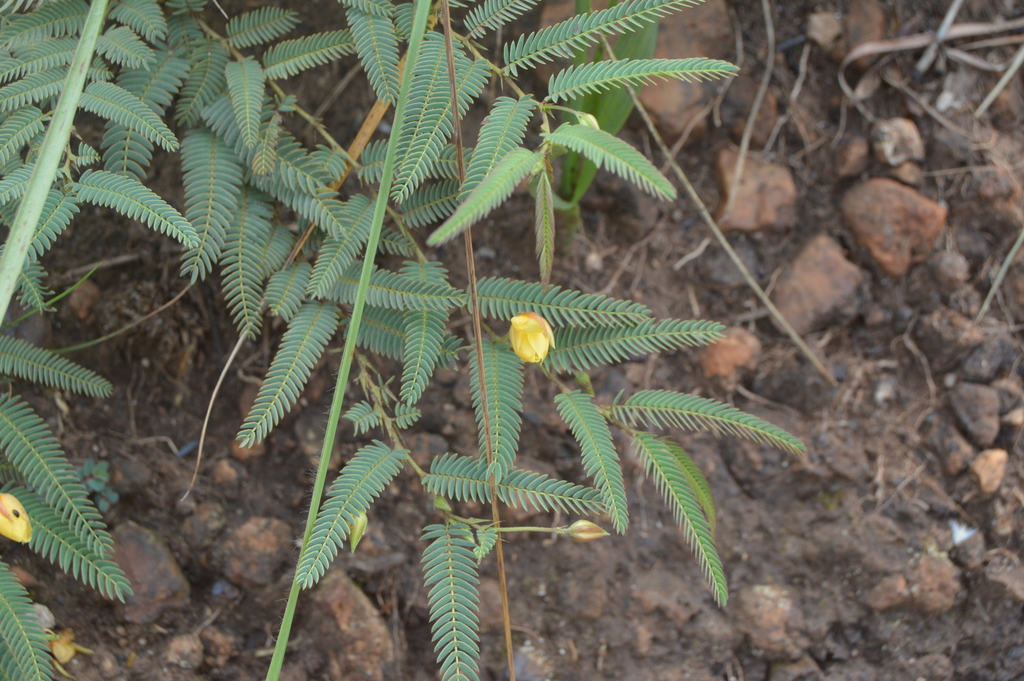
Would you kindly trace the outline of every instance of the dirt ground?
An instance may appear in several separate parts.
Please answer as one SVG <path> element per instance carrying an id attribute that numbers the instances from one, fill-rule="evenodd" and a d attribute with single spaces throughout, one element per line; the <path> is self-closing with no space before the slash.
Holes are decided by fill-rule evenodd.
<path id="1" fill-rule="evenodd" d="M 793 179 L 790 214 L 728 238 L 780 307 L 785 285 L 824 292 L 826 304 L 810 303 L 804 337 L 838 381 L 830 386 L 775 327 L 686 199 L 661 205 L 603 174 L 583 204 L 584 227 L 555 264 L 554 283 L 643 301 L 660 317 L 715 319 L 746 331 L 762 348 L 743 366 L 715 377 L 699 351 L 653 354 L 593 375 L 601 399 L 643 388 L 672 388 L 723 399 L 789 430 L 809 447 L 805 458 L 728 437 L 672 432 L 708 476 L 719 512 L 717 539 L 731 590 L 727 608 L 716 607 L 674 520 L 622 441 L 633 524 L 628 534 L 582 545 L 543 534 L 513 535 L 506 548 L 519 681 L 591 679 L 772 681 L 1007 680 L 1024 678 L 1024 466 L 1021 456 L 1020 345 L 1024 316 L 1024 262 L 1015 260 L 986 319 L 971 323 L 1021 226 L 1022 90 L 1019 75 L 980 123 L 970 115 L 998 77 L 949 59 L 911 81 L 919 50 L 898 52 L 880 72 L 907 84 L 864 83 L 862 108 L 879 121 L 905 116 L 920 130 L 925 155 L 913 166 L 892 166 L 865 148 L 880 135 L 863 113 L 844 104 L 836 77 L 844 46 L 803 41 L 811 13 L 836 13 L 848 35 L 879 29 L 886 38 L 933 30 L 943 18 L 945 2 L 834 3 L 778 3 L 768 113 L 758 119 L 751 161 L 775 163 Z M 4 558 L 36 579 L 31 593 L 97 654 L 77 657 L 68 668 L 78 679 L 262 680 L 285 599 L 307 507 L 312 465 L 336 367 L 334 354 L 318 367 L 300 403 L 270 437 L 261 456 L 232 455 L 230 443 L 283 329 L 270 323 L 259 342 L 245 345 L 214 409 L 210 439 L 195 490 L 182 502 L 196 459 L 185 445 L 198 439 L 208 397 L 236 337 L 215 280 L 199 284 L 169 310 L 108 342 L 73 355 L 115 383 L 113 397 L 100 400 L 17 387 L 48 420 L 72 461 L 107 460 L 120 499 L 104 517 L 120 539 L 141 534 L 166 547 L 187 581 L 152 621 L 104 599 L 19 546 L 4 546 Z M 403 474 L 372 509 L 367 537 L 357 553 L 340 555 L 330 583 L 303 597 L 286 673 L 289 680 L 437 679 L 421 577 L 419 528 L 438 517 L 412 477 Z M 99 297 L 85 308 L 63 304 L 44 327 L 21 330 L 55 349 L 107 334 L 164 303 L 184 288 L 174 244 L 101 209 L 85 210 L 44 262 L 58 291 L 75 280 L 65 273 L 92 262 L 129 254 L 133 259 L 95 273 Z M 766 33 L 759 2 L 738 0 L 727 15 L 742 37 L 743 69 L 754 87 L 738 85 L 678 159 L 712 211 L 723 199 L 714 168 L 723 151 L 733 149 L 765 66 Z M 947 213 L 938 233 L 895 235 L 910 259 L 902 273 L 852 223 L 848 195 L 870 179 L 896 176 Z M 464 372 L 443 372 L 422 397 L 423 417 L 408 442 L 416 457 L 477 450 L 469 382 Z M 538 371 L 527 371 L 522 454 L 529 467 L 583 482 L 578 450 L 551 407 L 552 390 Z M 480 274 L 537 278 L 532 260 L 532 205 L 519 194 L 478 228 L 476 246 Z M 481 565 L 482 679 L 507 679 L 493 556 Z M 324 116 L 338 140 L 349 140 L 371 103 L 357 85 Z M 267 529 L 259 580 L 237 566 L 239 529 L 256 519 Z M 299 102 L 310 109 L 355 62 L 349 59 L 298 81 Z M 829 236 L 847 265 L 793 273 L 809 243 Z M 1012 2 L 967 0 L 958 22 L 1012 18 Z M 181 204 L 178 170 L 157 160 L 152 179 L 157 190 Z M 325 0 L 303 9 L 304 29 L 341 19 L 341 6 Z M 623 134 L 660 165 L 663 160 L 635 114 Z M 372 438 L 343 427 L 337 449 L 343 460 Z M 974 52 L 989 63 L 1009 61 L 1018 46 L 1011 43 Z M 462 284 L 461 248 L 437 253 Z M 516 522 L 552 526 L 568 519 L 517 514 Z M 762 155 L 764 136 L 786 114 L 770 153 Z M 938 113 L 936 101 L 944 91 L 963 100 Z M 455 315 L 451 327 L 464 334 L 468 321 Z"/>

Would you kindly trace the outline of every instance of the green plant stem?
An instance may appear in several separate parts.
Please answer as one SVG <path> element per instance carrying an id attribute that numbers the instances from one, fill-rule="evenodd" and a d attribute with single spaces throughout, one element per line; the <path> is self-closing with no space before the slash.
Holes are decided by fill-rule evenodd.
<path id="1" fill-rule="evenodd" d="M 4 319 L 37 227 L 45 202 L 69 139 L 74 118 L 83 89 L 97 40 L 104 21 L 108 0 L 93 0 L 59 100 L 40 150 L 23 198 L 11 228 L 4 252 L 0 260 L 0 320 Z"/>
<path id="2" fill-rule="evenodd" d="M 392 183 L 399 135 L 405 116 L 413 72 L 424 36 L 431 0 L 415 0 L 415 12 L 406 61 L 392 128 L 394 133 L 389 136 L 383 171 L 374 211 L 371 230 L 366 248 L 358 287 L 348 328 L 325 433 L 299 558 L 300 564 L 307 550 L 324 490 L 329 462 L 340 418 L 373 267 Z M 280 630 L 267 676 L 267 681 L 277 681 L 282 668 L 301 586 L 296 572 L 289 595 Z"/>

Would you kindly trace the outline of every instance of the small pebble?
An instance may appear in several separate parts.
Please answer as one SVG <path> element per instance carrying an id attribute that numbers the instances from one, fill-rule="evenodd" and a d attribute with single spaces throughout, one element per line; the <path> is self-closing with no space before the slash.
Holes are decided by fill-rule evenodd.
<path id="1" fill-rule="evenodd" d="M 971 470 L 978 480 L 979 488 L 984 494 L 991 494 L 998 490 L 1006 474 L 1008 455 L 1007 451 L 1003 449 L 989 449 L 981 452 L 971 465 Z"/>

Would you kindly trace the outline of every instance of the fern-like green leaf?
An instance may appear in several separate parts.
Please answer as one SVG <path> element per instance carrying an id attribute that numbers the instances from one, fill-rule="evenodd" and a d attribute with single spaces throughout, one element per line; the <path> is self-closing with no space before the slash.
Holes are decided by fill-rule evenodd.
<path id="1" fill-rule="evenodd" d="M 117 85 L 107 82 L 94 82 L 88 86 L 81 96 L 80 106 L 84 109 L 104 118 L 111 120 L 143 135 L 149 140 L 169 151 L 178 149 L 178 142 L 174 135 L 153 109 L 142 100 Z"/>
<path id="2" fill-rule="evenodd" d="M 0 655 L 0 674 L 4 674 L 13 681 L 43 681 L 52 678 L 51 654 L 29 595 L 6 563 L 0 562 L 0 644 L 5 649 Z"/>
<path id="3" fill-rule="evenodd" d="M 64 390 L 97 397 L 106 397 L 111 393 L 112 387 L 111 383 L 101 376 L 54 353 L 34 346 L 26 341 L 8 336 L 0 336 L 0 375 L 21 378 Z"/>
<path id="4" fill-rule="evenodd" d="M 590 94 L 599 94 L 625 85 L 641 86 L 663 80 L 673 79 L 691 82 L 733 75 L 738 71 L 736 67 L 724 61 L 704 58 L 682 59 L 623 59 L 616 61 L 600 61 L 571 66 L 555 74 L 548 83 L 548 100 L 556 103 L 560 100 L 568 100 Z"/>
<path id="5" fill-rule="evenodd" d="M 585 49 L 599 41 L 602 36 L 617 34 L 644 27 L 657 19 L 681 8 L 696 5 L 701 0 L 628 0 L 608 9 L 586 14 L 580 14 L 552 26 L 522 36 L 517 40 L 504 46 L 504 56 L 506 64 L 502 71 L 507 75 L 516 76 L 519 70 L 532 67 L 559 57 L 572 58 L 576 51 Z"/>
<path id="6" fill-rule="evenodd" d="M 489 471 L 499 480 L 514 467 L 521 425 L 523 378 L 523 364 L 506 344 L 483 340 L 483 380 L 481 384 L 481 369 L 478 365 L 476 352 L 471 354 L 469 367 L 474 409 L 478 427 L 479 452 L 482 458 L 489 449 L 493 458 L 492 467 Z"/>
<path id="7" fill-rule="evenodd" d="M 425 528 L 421 540 L 430 542 L 422 557 L 425 586 L 430 589 L 428 596 L 432 626 L 432 639 L 440 665 L 440 678 L 444 681 L 478 681 L 479 635 L 477 572 L 472 531 L 467 525 L 453 522 L 447 525 L 430 525 Z"/>
<path id="8" fill-rule="evenodd" d="M 596 489 L 575 484 L 539 473 L 520 469 L 513 469 L 496 482 L 499 499 L 506 505 L 526 509 L 532 508 L 540 512 L 551 512 L 558 511 L 583 515 L 603 513 L 606 509 L 601 492 Z M 422 482 L 425 489 L 432 494 L 462 501 L 473 501 L 484 504 L 490 503 L 490 489 L 486 460 L 452 454 L 446 454 L 431 461 L 430 473 L 423 478 Z"/>
<path id="9" fill-rule="evenodd" d="M 328 303 L 305 303 L 291 319 L 252 408 L 238 435 L 238 440 L 247 447 L 263 439 L 280 420 L 298 398 L 314 366 L 319 359 L 338 326 L 340 311 L 335 305 Z"/>
<path id="10" fill-rule="evenodd" d="M 399 59 L 398 42 L 394 25 L 390 17 L 368 12 L 354 8 L 348 8 L 347 15 L 355 42 L 356 50 L 378 99 L 390 104 L 397 103 L 400 77 L 398 66 Z"/>
<path id="11" fill-rule="evenodd" d="M 372 405 L 365 401 L 360 401 L 343 414 L 343 418 L 351 422 L 357 435 L 361 435 L 378 426 L 381 422 L 380 414 L 376 411 Z"/>
<path id="12" fill-rule="evenodd" d="M 791 435 L 776 426 L 736 408 L 710 399 L 667 390 L 643 390 L 636 393 L 622 403 L 611 407 L 610 412 L 613 417 L 629 423 L 638 424 L 646 422 L 659 427 L 676 427 L 694 431 L 707 430 L 742 437 L 774 446 L 794 454 L 799 454 L 805 451 L 804 445 Z"/>
<path id="13" fill-rule="evenodd" d="M 646 306 L 632 301 L 620 300 L 597 294 L 587 294 L 569 289 L 564 290 L 557 286 L 549 286 L 546 291 L 539 283 L 514 280 L 503 278 L 486 278 L 479 281 L 478 290 L 481 314 L 488 317 L 506 320 L 523 313 L 532 311 L 544 317 L 556 330 L 561 326 L 632 326 L 650 319 L 651 312 Z M 561 346 L 556 341 L 556 349 Z"/>
<path id="14" fill-rule="evenodd" d="M 227 64 L 225 74 L 236 121 L 241 133 L 242 140 L 246 147 L 255 147 L 258 142 L 261 114 L 264 98 L 264 75 L 262 67 L 251 55 L 240 62 L 232 61 Z"/>
<path id="15" fill-rule="evenodd" d="M 545 137 L 547 141 L 567 148 L 587 158 L 599 168 L 605 168 L 654 195 L 667 200 L 673 200 L 676 196 L 676 189 L 654 166 L 648 159 L 626 142 L 602 130 L 579 124 L 565 124 Z"/>
<path id="16" fill-rule="evenodd" d="M 374 206 L 370 200 L 362 195 L 355 195 L 343 204 L 341 221 L 349 227 L 339 236 L 329 235 L 323 243 L 307 287 L 307 295 L 316 298 L 322 298 L 327 295 L 339 276 L 352 265 L 369 236 Z"/>
<path id="17" fill-rule="evenodd" d="M 511 196 L 515 187 L 527 177 L 535 172 L 545 157 L 539 152 L 532 152 L 522 148 L 517 148 L 508 152 L 494 168 L 479 183 L 450 217 L 427 240 L 428 245 L 436 246 L 446 242 L 460 234 L 488 214 Z"/>
<path id="18" fill-rule="evenodd" d="M 224 246 L 221 252 L 222 282 L 225 298 L 240 335 L 255 339 L 262 325 L 262 284 L 267 272 L 261 247 L 270 240 L 272 232 L 270 221 L 272 210 L 269 199 L 250 187 L 243 186 L 231 223 L 227 227 Z"/>
<path id="19" fill-rule="evenodd" d="M 623 476 L 608 424 L 590 397 L 579 391 L 555 396 L 555 402 L 563 419 L 570 427 L 581 448 L 583 466 L 586 474 L 593 478 L 611 517 L 613 526 L 620 534 L 625 532 L 628 525 L 628 507 Z"/>
<path id="20" fill-rule="evenodd" d="M 136 69 L 122 69 L 118 75 L 116 82 L 123 89 L 150 105 L 158 114 L 162 114 L 182 87 L 190 71 L 190 62 L 173 54 L 165 49 L 158 49 L 155 53 L 155 61 L 147 67 Z"/>
<path id="21" fill-rule="evenodd" d="M 192 67 L 181 90 L 181 95 L 176 106 L 175 121 L 180 124 L 195 125 L 199 120 L 204 109 L 222 92 L 226 85 L 225 70 L 229 60 L 228 50 L 219 42 L 207 40 L 190 56 Z"/>
<path id="22" fill-rule="evenodd" d="M 395 8 L 389 0 L 339 0 L 343 6 L 364 12 L 385 17 L 392 17 L 394 13 Z"/>
<path id="23" fill-rule="evenodd" d="M 23 165 L 7 175 L 0 182 L 0 204 L 6 204 L 21 199 L 27 190 L 29 180 L 34 169 L 35 161 Z"/>
<path id="24" fill-rule="evenodd" d="M 294 40 L 283 41 L 268 48 L 263 59 L 266 77 L 273 79 L 288 78 L 313 67 L 325 64 L 355 51 L 355 41 L 349 29 L 315 34 Z"/>
<path id="25" fill-rule="evenodd" d="M 269 119 L 262 122 L 257 142 L 250 165 L 252 172 L 258 175 L 268 175 L 273 172 L 277 161 L 276 149 L 283 132 L 282 124 L 283 118 L 279 112 L 275 111 Z"/>
<path id="26" fill-rule="evenodd" d="M 44 4 L 34 11 L 11 18 L 0 32 L 0 46 L 11 48 L 31 43 L 38 43 L 54 37 L 69 35 L 76 35 L 81 32 L 90 6 L 83 0 L 57 0 Z"/>
<path id="27" fill-rule="evenodd" d="M 552 180 L 549 169 L 544 169 L 538 176 L 536 188 L 535 211 L 535 252 L 538 258 L 542 288 L 546 288 L 550 282 L 550 277 L 554 259 L 555 233 L 554 196 L 552 186 Z"/>
<path id="28" fill-rule="evenodd" d="M 103 152 L 104 169 L 109 172 L 121 175 L 133 177 L 141 181 L 145 181 L 147 174 L 147 168 L 151 165 L 154 146 L 145 136 L 117 123 L 108 122 L 106 131 L 101 141 L 101 148 Z"/>
<path id="29" fill-rule="evenodd" d="M 412 192 L 424 179 L 439 157 L 446 142 L 453 132 L 451 92 L 444 40 L 440 34 L 431 32 L 426 35 L 414 73 L 408 103 L 408 112 L 399 136 L 397 156 L 401 161 L 396 169 L 392 193 L 395 200 L 400 202 L 408 198 Z M 452 53 L 455 70 L 455 80 L 460 117 L 465 114 L 469 106 L 482 89 L 489 74 L 487 64 L 482 60 L 470 61 L 459 46 Z"/>
<path id="30" fill-rule="evenodd" d="M 29 249 L 29 258 L 37 259 L 43 255 L 50 247 L 69 224 L 71 220 L 79 211 L 78 202 L 66 191 L 60 191 L 52 187 L 47 195 L 32 244 Z"/>
<path id="31" fill-rule="evenodd" d="M 126 26 L 113 26 L 97 39 L 96 51 L 112 62 L 124 67 L 133 69 L 142 68 L 151 64 L 155 59 L 155 55 L 152 49 L 130 28 Z"/>
<path id="32" fill-rule="evenodd" d="M 415 246 L 412 240 L 405 234 L 393 228 L 386 228 L 382 230 L 380 238 L 380 248 L 387 254 L 411 257 L 415 252 Z"/>
<path id="33" fill-rule="evenodd" d="M 377 440 L 357 452 L 344 468 L 332 485 L 326 501 L 317 516 L 307 548 L 297 569 L 296 581 L 305 588 L 313 586 L 322 576 L 348 536 L 354 521 L 368 510 L 373 501 L 385 489 L 401 468 L 409 451 L 392 449 Z"/>
<path id="34" fill-rule="evenodd" d="M 648 319 L 633 327 L 597 328 L 564 328 L 555 330 L 555 346 L 549 353 L 545 363 L 554 371 L 584 371 L 599 365 L 616 363 L 640 355 L 708 344 L 722 337 L 723 326 L 719 323 L 699 320 L 658 320 Z"/>
<path id="35" fill-rule="evenodd" d="M 43 283 L 46 273 L 38 262 L 27 262 L 23 268 L 18 279 L 19 301 L 23 308 L 38 311 L 50 310 L 47 301 L 53 295 Z"/>
<path id="36" fill-rule="evenodd" d="M 73 59 L 78 41 L 71 37 L 64 38 L 51 38 L 43 42 L 31 43 L 12 49 L 13 58 L 3 58 L 0 67 L 0 82 L 5 82 L 45 70 L 69 65 Z"/>
<path id="37" fill-rule="evenodd" d="M 439 182 L 419 185 L 408 198 L 399 205 L 402 212 L 402 218 L 409 227 L 416 228 L 435 223 L 448 217 L 454 212 L 458 204 L 460 193 L 458 180 L 446 180 Z"/>
<path id="38" fill-rule="evenodd" d="M 67 68 L 58 67 L 31 74 L 0 89 L 0 113 L 6 113 L 22 107 L 28 104 L 33 104 L 51 98 L 59 93 L 67 74 Z"/>
<path id="39" fill-rule="evenodd" d="M 422 412 L 417 408 L 409 405 L 403 402 L 400 402 L 395 405 L 394 411 L 395 423 L 398 428 L 404 430 L 411 428 L 422 416 Z"/>
<path id="40" fill-rule="evenodd" d="M 13 112 L 0 123 L 0 166 L 18 154 L 25 144 L 43 130 L 44 124 L 49 116 L 36 107 L 29 106 L 20 108 Z"/>
<path id="41" fill-rule="evenodd" d="M 415 404 L 421 396 L 437 363 L 448 318 L 447 312 L 432 310 L 417 310 L 407 312 L 407 326 L 405 332 L 405 354 L 400 396 L 401 400 L 408 404 Z"/>
<path id="42" fill-rule="evenodd" d="M 633 434 L 636 450 L 645 466 L 646 474 L 653 479 L 655 485 L 672 509 L 678 523 L 682 528 L 692 551 L 697 557 L 706 581 L 711 588 L 714 597 L 719 606 L 724 607 L 728 599 L 728 592 L 724 570 L 715 546 L 712 529 L 689 481 L 669 443 L 661 440 L 648 433 L 638 432 Z"/>
<path id="43" fill-rule="evenodd" d="M 193 247 L 198 244 L 197 236 L 190 223 L 152 191 L 133 178 L 126 177 L 105 171 L 87 170 L 73 186 L 78 200 L 111 208 L 131 219 L 136 219 L 155 229 L 176 239 L 188 247 Z"/>
<path id="44" fill-rule="evenodd" d="M 234 17 L 227 24 L 226 30 L 230 46 L 237 48 L 244 48 L 269 42 L 288 32 L 298 24 L 298 13 L 275 7 L 262 7 Z"/>
<path id="45" fill-rule="evenodd" d="M 228 227 L 232 222 L 243 182 L 242 171 L 236 156 L 214 133 L 204 129 L 195 129 L 187 132 L 182 145 L 182 165 L 185 195 L 185 216 L 196 231 L 199 243 L 183 255 L 182 274 L 190 276 L 193 283 L 199 279 L 204 279 L 220 256 Z"/>
<path id="46" fill-rule="evenodd" d="M 100 517 L 75 471 L 65 458 L 47 425 L 18 395 L 0 395 L 0 447 L 4 452 L 8 461 L 18 468 L 27 483 L 59 514 L 63 521 L 94 553 L 105 555 L 112 550 L 112 539 L 104 528 Z"/>
<path id="47" fill-rule="evenodd" d="M 358 345 L 375 353 L 400 361 L 404 357 L 405 331 L 408 324 L 406 316 L 410 313 L 367 305 L 364 309 L 364 317 L 359 330 Z"/>
<path id="48" fill-rule="evenodd" d="M 491 110 L 482 123 L 473 156 L 468 165 L 463 191 L 466 195 L 512 150 L 519 147 L 524 137 L 528 123 L 538 103 L 530 97 L 526 96 L 519 99 L 504 97 L 497 98 Z"/>
<path id="49" fill-rule="evenodd" d="M 463 292 L 452 287 L 448 282 L 446 269 L 438 262 L 416 263 L 409 262 L 398 273 L 377 269 L 372 273 L 366 301 L 368 305 L 404 310 L 409 309 L 446 311 L 451 308 L 463 305 L 466 299 Z M 339 276 L 331 294 L 340 303 L 354 303 L 361 265 L 357 262 Z"/>
<path id="50" fill-rule="evenodd" d="M 124 601 L 132 592 L 128 579 L 118 565 L 112 561 L 107 553 L 98 554 L 90 549 L 73 533 L 69 530 L 66 523 L 35 493 L 19 487 L 11 491 L 22 503 L 32 523 L 32 535 L 30 546 L 34 551 L 54 563 L 77 579 L 91 586 L 108 598 Z"/>
<path id="51" fill-rule="evenodd" d="M 712 534 L 716 531 L 717 517 L 715 505 L 710 487 L 703 473 L 689 455 L 675 443 L 669 440 L 663 440 L 678 461 L 690 487 L 709 524 Z"/>
<path id="52" fill-rule="evenodd" d="M 539 0 L 487 0 L 472 9 L 466 17 L 465 26 L 468 32 L 466 37 L 478 39 L 488 30 L 496 30 L 532 9 L 537 4 Z"/>
<path id="53" fill-rule="evenodd" d="M 112 7 L 109 13 L 110 18 L 132 28 L 150 42 L 162 40 L 166 37 L 168 28 L 163 13 L 156 0 L 121 0 Z"/>
<path id="54" fill-rule="evenodd" d="M 304 262 L 293 262 L 288 268 L 274 273 L 271 277 L 267 285 L 265 300 L 271 312 L 289 322 L 305 300 L 304 291 L 308 286 L 312 270 L 309 264 Z"/>

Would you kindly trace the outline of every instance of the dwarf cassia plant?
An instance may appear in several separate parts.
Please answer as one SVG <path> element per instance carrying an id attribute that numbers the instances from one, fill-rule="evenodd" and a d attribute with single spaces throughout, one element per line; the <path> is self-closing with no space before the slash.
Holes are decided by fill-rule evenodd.
<path id="1" fill-rule="evenodd" d="M 680 522 L 717 602 L 727 600 L 724 570 L 715 548 L 713 497 L 701 473 L 680 446 L 646 428 L 708 429 L 748 437 L 796 452 L 802 445 L 778 428 L 722 403 L 669 391 L 639 391 L 604 407 L 595 402 L 586 372 L 642 354 L 699 346 L 721 337 L 722 325 L 700 320 L 657 320 L 644 304 L 549 285 L 555 233 L 555 170 L 567 152 L 620 176 L 661 199 L 675 199 L 675 188 L 637 151 L 586 116 L 572 114 L 559 126 L 553 120 L 577 101 L 660 78 L 712 77 L 734 70 L 719 61 L 631 59 L 574 64 L 552 78 L 546 94 L 529 95 L 518 86 L 518 77 L 541 63 L 578 54 L 608 37 L 646 29 L 661 17 L 697 0 L 629 0 L 520 37 L 504 46 L 501 64 L 485 59 L 477 45 L 535 5 L 537 0 L 486 0 L 468 8 L 453 25 L 447 1 L 343 0 L 346 25 L 289 39 L 298 14 L 278 7 L 263 7 L 222 21 L 204 0 L 123 0 L 111 6 L 79 105 L 103 126 L 98 150 L 82 141 L 61 151 L 65 161 L 52 189 L 39 195 L 21 191 L 61 82 L 88 8 L 82 0 L 7 4 L 0 36 L 0 152 L 6 149 L 0 197 L 10 216 L 21 204 L 43 200 L 37 235 L 45 251 L 84 202 L 109 207 L 178 239 L 185 246 L 182 274 L 194 282 L 217 271 L 241 343 L 259 338 L 268 312 L 287 324 L 254 403 L 237 435 L 246 447 L 264 439 L 294 404 L 318 361 L 338 336 L 345 342 L 298 564 L 268 678 L 278 678 L 299 593 L 318 583 L 345 541 L 361 533 L 373 501 L 403 467 L 410 467 L 435 500 L 439 520 L 425 528 L 423 567 L 442 678 L 478 678 L 477 564 L 494 551 L 503 577 L 500 534 L 518 529 L 500 525 L 499 504 L 603 517 L 620 533 L 630 524 L 626 488 L 611 429 L 622 429 Z M 354 52 L 378 101 L 376 112 L 395 107 L 390 135 L 366 145 L 359 135 L 347 151 L 281 85 L 290 78 Z M 421 470 L 403 445 L 403 433 L 419 420 L 418 402 L 437 368 L 467 364 L 479 431 L 479 457 L 445 454 Z M 508 199 L 523 181 L 533 188 L 540 282 L 475 276 L 469 228 Z M 560 388 L 554 405 L 578 443 L 589 486 L 517 468 L 525 371 L 540 371 Z M 184 214 L 175 210 L 143 182 L 157 147 L 180 151 L 184 183 Z M 343 413 L 358 434 L 373 431 L 379 438 L 358 450 L 331 485 L 324 504 L 329 454 Z M 470 276 L 467 287 L 454 287 L 445 268 L 422 249 L 460 237 L 466 243 Z M 461 119 L 494 77 L 508 93 L 492 100 L 472 150 L 461 143 Z M 471 345 L 448 329 L 449 315 L 462 308 L 474 318 Z M 24 291 L 42 290 L 38 251 L 20 268 Z M 305 148 L 288 129 L 295 119 L 311 124 L 325 143 Z M 493 504 L 490 519 L 460 517 L 452 505 L 469 500 Z M 579 539 L 595 538 L 601 530 L 580 521 L 554 531 Z M 500 329 L 520 316 L 535 321 L 517 330 L 545 337 L 509 339 Z M 378 250 L 407 258 L 396 271 L 377 267 Z M 401 364 L 395 376 L 379 375 L 373 354 Z M 354 170 L 363 189 L 337 191 Z M 350 382 L 363 394 L 343 410 Z M 441 223 L 424 241 L 419 230 Z"/>

